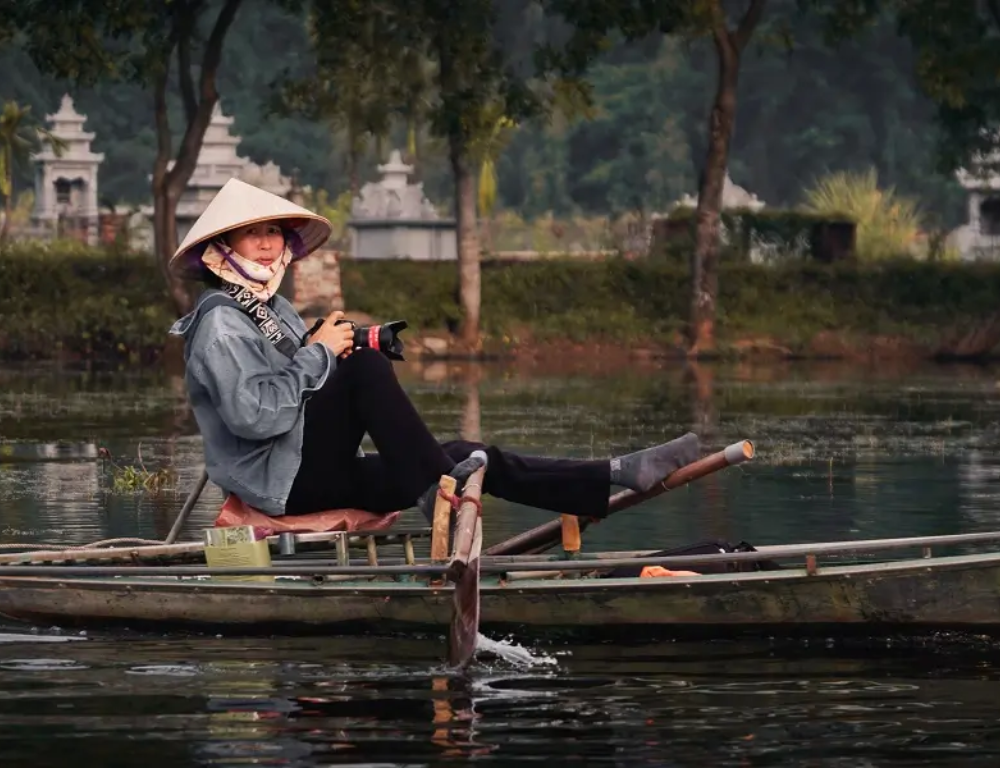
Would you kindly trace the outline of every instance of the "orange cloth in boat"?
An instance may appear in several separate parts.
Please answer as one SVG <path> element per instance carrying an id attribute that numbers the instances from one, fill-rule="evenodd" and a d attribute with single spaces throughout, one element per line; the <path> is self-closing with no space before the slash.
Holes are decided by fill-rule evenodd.
<path id="1" fill-rule="evenodd" d="M 362 530 L 367 531 L 383 530 L 392 526 L 398 518 L 400 511 L 384 514 L 379 514 L 357 509 L 344 509 L 328 510 L 304 515 L 275 517 L 269 516 L 246 504 L 233 494 L 229 493 L 214 523 L 215 527 L 244 526 L 252 526 L 265 536 L 286 532 L 304 533 L 313 532 L 354 531 Z"/>
<path id="2" fill-rule="evenodd" d="M 691 571 L 679 571 L 669 570 L 661 566 L 645 566 L 640 573 L 641 578 L 677 577 L 699 576 L 701 574 Z"/>

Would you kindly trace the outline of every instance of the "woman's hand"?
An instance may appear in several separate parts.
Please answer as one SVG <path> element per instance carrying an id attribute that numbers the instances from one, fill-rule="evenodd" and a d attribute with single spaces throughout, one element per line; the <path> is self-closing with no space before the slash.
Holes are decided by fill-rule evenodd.
<path id="1" fill-rule="evenodd" d="M 333 311 L 324 321 L 320 328 L 309 337 L 309 344 L 318 343 L 323 343 L 331 350 L 336 357 L 348 357 L 353 351 L 353 345 L 354 327 L 348 322 L 336 326 L 337 321 L 343 319 L 344 315 L 343 311 Z"/>

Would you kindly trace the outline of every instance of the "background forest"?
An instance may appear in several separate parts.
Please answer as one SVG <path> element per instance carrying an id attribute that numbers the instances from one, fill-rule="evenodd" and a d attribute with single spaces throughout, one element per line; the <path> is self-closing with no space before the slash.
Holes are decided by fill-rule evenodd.
<path id="1" fill-rule="evenodd" d="M 934 152 L 937 136 L 933 104 L 919 91 L 912 47 L 889 17 L 836 47 L 823 40 L 822 20 L 810 13 L 764 19 L 743 60 L 736 126 L 729 163 L 730 177 L 772 207 L 801 203 L 803 190 L 831 171 L 876 169 L 879 183 L 918 200 L 926 227 L 952 228 L 963 221 L 963 195 L 952 174 L 939 169 Z M 662 211 L 684 194 L 696 194 L 699 165 L 705 158 L 706 124 L 716 77 L 711 41 L 654 36 L 637 43 L 612 45 L 589 71 L 595 102 L 590 114 L 526 122 L 513 131 L 497 163 L 497 208 L 531 220 L 549 214 L 559 218 Z M 247 0 L 249 7 L 237 17 L 224 49 L 219 86 L 223 111 L 235 118 L 234 131 L 243 139 L 238 151 L 259 164 L 272 160 L 302 181 L 335 197 L 351 186 L 346 136 L 337 125 L 274 109 L 275 84 L 285 72 L 299 72 L 308 56 L 304 15 L 287 13 L 271 3 Z M 149 180 L 156 145 L 152 99 L 138 84 L 104 82 L 86 90 L 41 74 L 24 51 L 9 45 L 0 49 L 0 101 L 16 100 L 40 116 L 54 111 L 63 92 L 70 92 L 95 135 L 94 151 L 106 153 L 99 184 L 103 204 L 134 205 L 150 201 Z M 421 133 L 419 174 L 432 201 L 450 207 L 454 192 L 444 145 Z M 381 140 L 369 139 L 359 160 L 360 181 L 375 179 L 374 167 L 394 147 L 406 147 L 405 126 Z M 14 180 L 18 191 L 31 188 L 28 168 Z M 180 103 L 173 95 L 174 126 L 182 125 Z M 531 45 L 530 24 L 520 37 Z"/>

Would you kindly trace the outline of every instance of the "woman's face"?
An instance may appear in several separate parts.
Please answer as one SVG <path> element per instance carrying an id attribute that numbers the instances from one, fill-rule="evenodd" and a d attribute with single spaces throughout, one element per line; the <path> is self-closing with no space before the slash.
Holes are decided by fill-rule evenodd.
<path id="1" fill-rule="evenodd" d="M 259 222 L 235 229 L 228 234 L 226 239 L 229 245 L 237 254 L 246 259 L 260 264 L 264 266 L 268 266 L 280 257 L 284 247 L 284 236 L 279 224 L 272 222 Z"/>

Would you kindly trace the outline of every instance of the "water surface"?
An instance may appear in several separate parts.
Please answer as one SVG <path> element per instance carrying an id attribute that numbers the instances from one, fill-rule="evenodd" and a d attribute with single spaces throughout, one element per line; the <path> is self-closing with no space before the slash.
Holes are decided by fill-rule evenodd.
<path id="1" fill-rule="evenodd" d="M 921 640 L 684 643 L 573 645 L 527 638 L 492 638 L 524 647 L 518 654 L 485 655 L 466 679 L 449 675 L 441 664 L 444 636 L 309 639 L 79 634 L 56 628 L 11 626 L 0 630 L 0 762 L 15 765 L 422 765 L 462 761 L 578 763 L 581 758 L 614 765 L 807 765 L 811 766 L 998 765 L 998 718 L 995 696 L 1000 647 L 983 637 Z M 998 375 L 992 368 L 928 367 L 895 371 L 831 365 L 657 367 L 608 371 L 535 370 L 440 364 L 400 367 L 400 376 L 438 438 L 482 439 L 526 452 L 605 458 L 696 430 L 707 452 L 746 437 L 756 442 L 758 458 L 590 528 L 586 548 L 664 547 L 711 537 L 773 543 L 984 531 L 998 528 Z M 0 369 L 0 545 L 36 542 L 81 543 L 115 537 L 163 538 L 200 468 L 201 448 L 180 381 L 162 372 Z M 94 458 L 98 447 L 107 447 L 117 464 L 171 469 L 177 480 L 159 495 L 112 492 L 110 465 Z M 484 506 L 487 539 L 494 542 L 551 516 L 490 498 Z M 211 485 L 196 508 L 188 536 L 211 523 L 222 499 Z"/>

